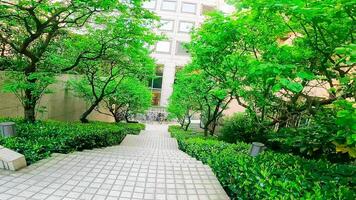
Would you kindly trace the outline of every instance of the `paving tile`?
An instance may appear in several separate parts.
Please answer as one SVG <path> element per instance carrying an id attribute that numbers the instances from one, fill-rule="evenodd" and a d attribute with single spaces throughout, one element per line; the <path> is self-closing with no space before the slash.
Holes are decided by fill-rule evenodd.
<path id="1" fill-rule="evenodd" d="M 145 130 L 139 135 L 128 135 L 119 146 L 115 146 L 90 150 L 68 154 L 55 154 L 51 157 L 41 161 L 19 171 L 14 172 L 0 171 L 0 200 L 12 199 L 19 200 L 24 199 L 45 200 L 68 199 L 99 200 L 103 199 L 110 200 L 141 199 L 160 200 L 209 200 L 213 199 L 222 200 L 229 199 L 210 168 L 193 158 L 178 149 L 177 141 L 169 136 L 167 125 L 147 125 Z"/>

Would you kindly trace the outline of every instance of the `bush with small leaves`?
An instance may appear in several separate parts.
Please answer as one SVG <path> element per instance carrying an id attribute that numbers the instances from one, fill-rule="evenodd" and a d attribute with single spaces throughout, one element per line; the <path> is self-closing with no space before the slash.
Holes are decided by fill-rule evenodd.
<path id="1" fill-rule="evenodd" d="M 37 161 L 48 157 L 53 153 L 68 153 L 70 152 L 109 146 L 119 144 L 127 134 L 137 134 L 144 129 L 144 125 L 142 124 L 107 123 L 101 122 L 94 122 L 86 124 L 75 122 L 42 121 L 38 121 L 34 123 L 29 123 L 19 119 L 0 119 L 0 122 L 7 121 L 14 121 L 16 124 L 16 130 L 17 134 L 15 137 L 5 138 L 0 136 L 0 145 L 1 145 L 16 151 L 24 155 L 28 164 L 31 164 Z"/>

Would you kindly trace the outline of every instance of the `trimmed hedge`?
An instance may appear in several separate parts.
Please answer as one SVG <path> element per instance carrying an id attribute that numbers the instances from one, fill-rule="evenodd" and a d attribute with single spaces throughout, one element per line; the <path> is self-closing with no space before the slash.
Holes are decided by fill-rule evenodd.
<path id="1" fill-rule="evenodd" d="M 332 164 L 326 161 L 318 160 L 309 160 L 289 154 L 285 154 L 267 151 L 254 158 L 248 155 L 250 145 L 244 143 L 230 144 L 225 142 L 212 139 L 206 139 L 197 134 L 190 132 L 186 135 L 176 127 L 171 127 L 170 130 L 173 136 L 177 138 L 181 150 L 209 165 L 216 175 L 222 185 L 232 199 L 356 199 L 356 166 L 350 165 Z"/>
<path id="2" fill-rule="evenodd" d="M 1 145 L 14 150 L 24 155 L 29 165 L 30 164 L 50 156 L 53 153 L 67 153 L 75 151 L 80 151 L 86 149 L 90 149 L 120 144 L 121 142 L 127 134 L 138 134 L 145 126 L 141 124 L 105 123 L 103 122 L 94 122 L 86 124 L 75 122 L 42 121 L 38 121 L 32 124 L 31 123 L 27 123 L 20 119 L 0 119 L 0 122 L 8 121 L 12 121 L 16 123 L 16 130 L 17 134 L 15 137 L 7 138 L 0 137 L 0 145 Z"/>

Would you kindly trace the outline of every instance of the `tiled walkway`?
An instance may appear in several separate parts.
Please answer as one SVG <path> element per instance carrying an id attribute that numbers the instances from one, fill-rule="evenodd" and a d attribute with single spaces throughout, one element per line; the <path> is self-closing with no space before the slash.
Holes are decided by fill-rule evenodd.
<path id="1" fill-rule="evenodd" d="M 11 199 L 15 200 L 30 199 L 46 200 L 57 199 L 81 199 L 85 200 L 118 199 L 122 200 L 129 199 L 152 199 L 156 200 L 163 199 L 173 200 L 178 199 L 200 199 L 215 199 L 222 200 L 229 199 L 209 167 L 182 152 L 178 149 L 176 140 L 170 137 L 166 125 L 147 125 L 147 129 L 138 136 L 128 135 L 121 144 L 122 145 L 67 154 L 57 154 L 48 159 L 43 160 L 17 172 L 0 171 L 0 200 Z"/>

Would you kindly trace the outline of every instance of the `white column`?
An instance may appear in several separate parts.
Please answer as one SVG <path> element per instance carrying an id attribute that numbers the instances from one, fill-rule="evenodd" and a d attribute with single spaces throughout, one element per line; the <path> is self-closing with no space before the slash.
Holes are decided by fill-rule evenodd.
<path id="1" fill-rule="evenodd" d="M 160 105 L 166 107 L 168 104 L 169 98 L 171 95 L 173 91 L 173 87 L 175 76 L 175 69 L 176 67 L 174 63 L 166 63 L 163 70 L 163 74 L 162 87 L 161 94 Z"/>

